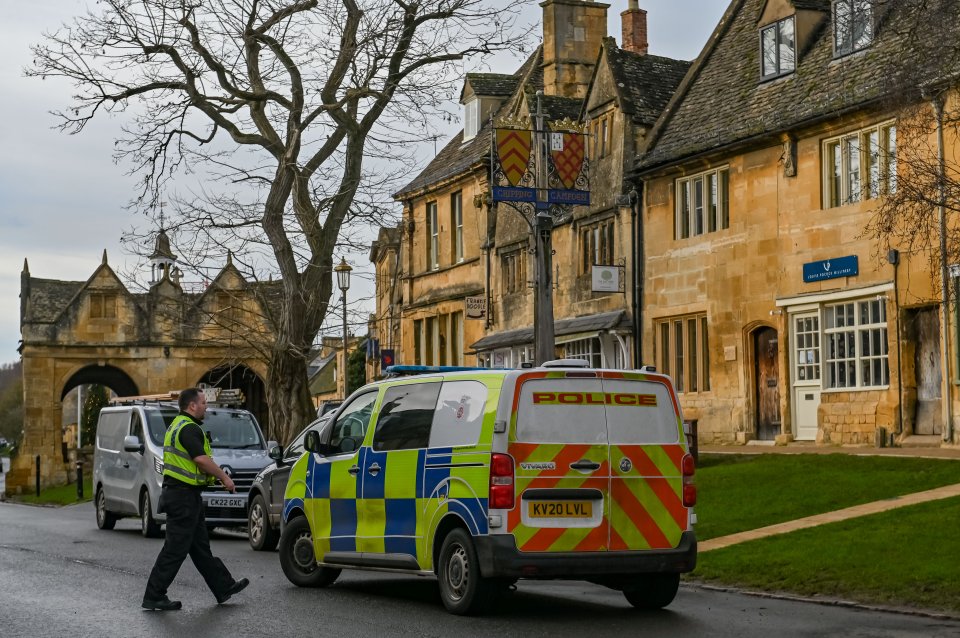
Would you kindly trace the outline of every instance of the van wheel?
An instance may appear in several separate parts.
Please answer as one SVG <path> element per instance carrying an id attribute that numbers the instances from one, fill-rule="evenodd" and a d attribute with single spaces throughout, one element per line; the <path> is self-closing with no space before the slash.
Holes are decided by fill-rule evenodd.
<path id="1" fill-rule="evenodd" d="M 258 494 L 252 499 L 248 514 L 248 539 L 251 546 L 255 551 L 273 551 L 277 547 L 279 539 L 279 532 L 271 526 L 267 509 L 262 494 Z"/>
<path id="2" fill-rule="evenodd" d="M 640 577 L 623 591 L 625 597 L 630 604 L 636 608 L 646 610 L 655 610 L 668 606 L 674 599 L 678 591 L 680 579 L 680 573 L 665 573 L 661 574 L 648 574 Z"/>
<path id="3" fill-rule="evenodd" d="M 106 509 L 105 496 L 102 489 L 98 487 L 95 499 L 95 503 L 97 527 L 102 530 L 110 530 L 114 529 L 118 517 L 114 514 Z"/>
<path id="4" fill-rule="evenodd" d="M 465 530 L 458 528 L 453 530 L 445 537 L 441 548 L 437 570 L 440 588 L 441 598 L 447 610 L 455 615 L 467 615 L 480 614 L 488 610 L 498 595 L 504 588 L 496 582 L 486 579 L 481 576 L 478 558 L 470 536 Z"/>
<path id="5" fill-rule="evenodd" d="M 290 582 L 300 587 L 326 587 L 332 584 L 341 573 L 340 569 L 324 567 L 317 565 L 312 536 L 307 519 L 301 516 L 290 521 L 285 527 L 279 542 L 280 563 L 283 571 Z"/>
<path id="6" fill-rule="evenodd" d="M 140 501 L 141 521 L 141 532 L 144 537 L 149 538 L 157 538 L 161 536 L 161 525 L 156 521 L 152 515 L 152 511 L 149 494 L 148 490 L 142 490 Z"/>

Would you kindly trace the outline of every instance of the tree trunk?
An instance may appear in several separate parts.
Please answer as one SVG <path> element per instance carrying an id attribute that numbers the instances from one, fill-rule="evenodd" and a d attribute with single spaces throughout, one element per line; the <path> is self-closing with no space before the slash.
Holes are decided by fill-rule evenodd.
<path id="1" fill-rule="evenodd" d="M 270 417 L 268 438 L 277 439 L 283 446 L 290 442 L 297 433 L 316 418 L 316 410 L 311 400 L 305 358 L 294 353 L 289 348 L 275 348 L 270 363 L 266 391 Z"/>

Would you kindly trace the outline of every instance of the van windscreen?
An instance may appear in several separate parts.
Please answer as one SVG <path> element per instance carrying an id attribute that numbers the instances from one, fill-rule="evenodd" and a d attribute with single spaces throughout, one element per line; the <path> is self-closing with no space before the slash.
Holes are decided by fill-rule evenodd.
<path id="1" fill-rule="evenodd" d="M 147 417 L 147 428 L 149 437 L 154 444 L 159 446 L 163 444 L 166 431 L 170 424 L 178 413 L 176 409 L 168 409 L 164 410 L 145 410 Z"/>

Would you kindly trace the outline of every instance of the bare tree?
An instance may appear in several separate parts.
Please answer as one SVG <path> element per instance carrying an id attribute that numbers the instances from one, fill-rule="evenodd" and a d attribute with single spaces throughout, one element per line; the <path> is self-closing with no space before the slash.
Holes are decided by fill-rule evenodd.
<path id="1" fill-rule="evenodd" d="M 960 81 L 960 6 L 955 0 L 899 0 L 883 10 L 880 36 L 896 41 L 895 55 L 883 62 L 883 110 L 896 114 L 895 149 L 889 169 L 893 173 L 883 180 L 886 185 L 865 233 L 879 239 L 877 246 L 881 254 L 894 247 L 907 254 L 928 258 L 934 290 L 940 288 L 944 264 L 960 262 L 960 225 L 950 221 L 950 216 L 960 211 L 960 164 L 956 154 L 960 149 L 960 111 L 956 91 Z M 872 165 L 878 163 L 877 150 L 866 149 Z"/>
<path id="2" fill-rule="evenodd" d="M 232 247 L 235 263 L 247 277 L 276 272 L 277 284 L 259 288 L 279 292 L 273 303 L 262 303 L 269 332 L 267 395 L 273 435 L 285 441 L 313 415 L 306 373 L 306 357 L 327 313 L 332 291 L 333 253 L 338 246 L 358 243 L 357 227 L 377 223 L 388 207 L 390 186 L 411 164 L 410 145 L 429 137 L 430 121 L 462 75 L 458 63 L 469 56 L 522 47 L 522 38 L 515 37 L 515 22 L 521 2 L 503 3 L 496 0 L 100 0 L 97 13 L 86 13 L 33 48 L 35 59 L 26 75 L 67 78 L 77 88 L 70 108 L 58 113 L 60 129 L 75 134 L 102 113 L 124 111 L 128 122 L 116 144 L 117 159 L 129 162 L 144 181 L 131 206 L 145 212 L 154 211 L 184 175 L 200 175 L 192 191 L 175 193 L 175 211 L 167 211 L 166 225 L 186 261 L 197 266 Z"/>

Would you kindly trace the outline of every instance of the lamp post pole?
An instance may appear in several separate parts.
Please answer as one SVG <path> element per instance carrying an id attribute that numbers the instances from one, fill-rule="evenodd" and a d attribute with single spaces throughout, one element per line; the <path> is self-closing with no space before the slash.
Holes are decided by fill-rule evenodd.
<path id="1" fill-rule="evenodd" d="M 352 270 L 343 257 L 341 263 L 334 268 L 337 275 L 338 285 L 342 293 L 343 319 L 343 360 L 344 360 L 342 373 L 343 385 L 343 399 L 346 399 L 348 392 L 347 382 L 348 352 L 347 315 L 347 291 L 350 285 L 350 274 Z"/>
<path id="2" fill-rule="evenodd" d="M 555 346 L 552 267 L 552 240 L 553 218 L 549 210 L 547 190 L 546 159 L 549 140 L 545 133 L 544 114 L 541 108 L 542 91 L 537 91 L 537 110 L 534 116 L 534 146 L 536 150 L 536 188 L 537 194 L 534 221 L 536 267 L 536 282 L 534 316 L 534 342 L 535 361 L 538 366 L 555 358 Z"/>

